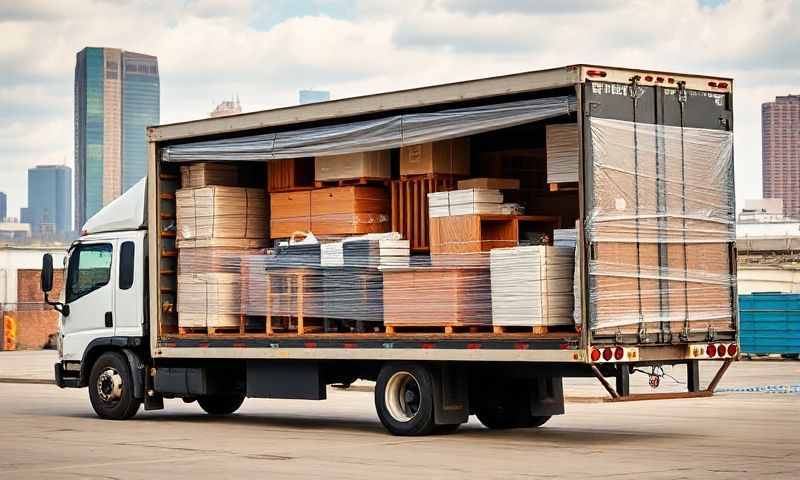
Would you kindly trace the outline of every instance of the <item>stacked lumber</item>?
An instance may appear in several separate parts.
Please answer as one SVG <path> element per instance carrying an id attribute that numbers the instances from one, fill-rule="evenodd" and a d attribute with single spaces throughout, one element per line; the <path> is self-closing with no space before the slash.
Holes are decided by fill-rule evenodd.
<path id="1" fill-rule="evenodd" d="M 562 124 L 546 125 L 547 174 L 547 183 L 566 183 L 578 181 L 579 152 L 579 133 L 577 124 Z"/>
<path id="2" fill-rule="evenodd" d="M 263 189 L 217 186 L 176 190 L 176 205 L 177 246 L 181 248 L 219 246 L 256 247 L 264 245 L 266 212 L 264 193 Z"/>
<path id="3" fill-rule="evenodd" d="M 182 188 L 195 188 L 213 185 L 224 186 L 234 186 L 238 185 L 238 170 L 236 166 L 231 164 L 211 163 L 202 162 L 188 165 L 183 165 L 180 167 L 181 175 L 181 184 Z"/>
<path id="4" fill-rule="evenodd" d="M 574 249 L 548 246 L 523 246 L 519 247 L 495 249 L 490 252 L 490 261 L 492 316 L 492 325 L 546 327 L 573 324 L 573 291 Z"/>
<path id="5" fill-rule="evenodd" d="M 426 175 L 446 175 L 467 176 L 470 172 L 470 142 L 468 137 L 465 137 L 400 147 L 400 176 Z"/>
<path id="6" fill-rule="evenodd" d="M 408 266 L 410 261 L 410 245 L 408 240 L 384 239 L 346 239 L 342 244 L 343 258 L 343 262 L 345 266 L 368 268 L 374 268 L 392 266 Z"/>
<path id="7" fill-rule="evenodd" d="M 449 210 L 451 216 L 462 215 L 485 214 L 502 214 L 503 195 L 500 190 L 492 189 L 470 189 L 466 190 L 456 190 L 448 192 Z"/>
<path id="8" fill-rule="evenodd" d="M 483 178 L 475 178 L 458 181 L 458 190 L 481 189 L 512 190 L 520 190 L 520 180 L 511 178 Z"/>
<path id="9" fill-rule="evenodd" d="M 222 328 L 239 327 L 240 323 L 241 295 L 240 273 L 216 272 L 205 273 L 178 273 L 177 287 L 177 307 L 179 323 L 179 328 Z"/>
<path id="10" fill-rule="evenodd" d="M 485 267 L 472 266 L 462 267 L 430 267 L 388 268 L 383 270 L 383 290 L 384 324 L 390 327 L 399 326 L 432 326 L 436 327 L 480 325 L 491 325 L 491 299 L 489 269 Z"/>
<path id="11" fill-rule="evenodd" d="M 321 182 L 356 179 L 390 179 L 391 173 L 390 150 L 381 150 L 380 151 L 364 152 L 319 157 L 315 157 L 315 181 Z"/>

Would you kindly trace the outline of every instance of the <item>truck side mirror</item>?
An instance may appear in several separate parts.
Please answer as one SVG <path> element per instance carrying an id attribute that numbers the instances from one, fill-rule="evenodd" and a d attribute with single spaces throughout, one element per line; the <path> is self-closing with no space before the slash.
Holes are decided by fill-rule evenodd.
<path id="1" fill-rule="evenodd" d="M 53 284 L 53 259 L 51 253 L 45 253 L 42 260 L 41 281 L 41 289 L 43 292 L 48 293 L 52 290 Z"/>

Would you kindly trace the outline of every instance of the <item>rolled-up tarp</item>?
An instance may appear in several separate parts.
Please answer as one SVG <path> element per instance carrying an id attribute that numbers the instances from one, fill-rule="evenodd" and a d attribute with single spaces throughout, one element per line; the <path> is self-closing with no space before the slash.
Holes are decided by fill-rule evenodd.
<path id="1" fill-rule="evenodd" d="M 162 149 L 162 159 L 169 162 L 212 161 L 265 161 L 277 159 L 332 155 L 397 148 L 402 146 L 466 136 L 542 120 L 567 114 L 575 110 L 575 97 L 569 96 L 554 97 L 461 108 L 431 112 L 394 115 L 375 119 L 256 135 L 171 145 Z"/>

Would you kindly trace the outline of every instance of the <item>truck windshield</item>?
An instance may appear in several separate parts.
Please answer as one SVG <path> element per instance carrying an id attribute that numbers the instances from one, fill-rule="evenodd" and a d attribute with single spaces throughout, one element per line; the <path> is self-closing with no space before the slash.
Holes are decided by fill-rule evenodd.
<path id="1" fill-rule="evenodd" d="M 76 247 L 71 253 L 69 261 L 66 295 L 66 302 L 71 302 L 109 283 L 112 260 L 112 246 L 109 242 L 102 244 L 86 244 Z"/>

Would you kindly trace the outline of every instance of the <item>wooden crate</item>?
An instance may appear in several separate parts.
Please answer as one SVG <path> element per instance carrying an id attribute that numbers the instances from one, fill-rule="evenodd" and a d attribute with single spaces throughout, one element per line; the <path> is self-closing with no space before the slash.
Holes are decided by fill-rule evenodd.
<path id="1" fill-rule="evenodd" d="M 468 176 L 470 172 L 470 142 L 468 137 L 467 137 L 400 147 L 400 176 L 421 175 L 431 175 L 435 174 Z"/>
<path id="2" fill-rule="evenodd" d="M 282 192 L 312 188 L 314 184 L 314 157 L 305 157 L 303 158 L 274 160 L 267 162 L 268 190 L 270 193 L 275 192 Z"/>
<path id="3" fill-rule="evenodd" d="M 391 179 L 391 171 L 390 150 L 380 150 L 369 152 L 363 152 L 348 154 L 315 157 L 315 181 L 320 182 L 354 179 Z"/>
<path id="4" fill-rule="evenodd" d="M 417 252 L 429 252 L 430 246 L 428 204 L 428 193 L 447 191 L 455 189 L 455 180 L 453 176 L 446 175 L 444 176 L 420 177 L 413 177 L 405 179 L 391 181 L 391 230 L 400 233 L 404 238 L 409 240 L 412 251 Z"/>
<path id="5" fill-rule="evenodd" d="M 309 231 L 311 227 L 311 208 L 310 191 L 280 192 L 270 193 L 270 238 L 283 238 L 290 237 L 295 231 Z"/>
<path id="6" fill-rule="evenodd" d="M 315 235 L 347 235 L 385 232 L 389 230 L 389 199 L 387 190 L 383 187 L 365 186 L 361 185 L 318 189 L 310 192 L 311 230 Z"/>
<path id="7" fill-rule="evenodd" d="M 384 269 L 383 277 L 384 324 L 389 327 L 398 326 L 415 326 L 419 327 L 440 326 L 491 325 L 491 293 L 488 267 L 469 267 L 447 268 L 426 267 L 415 268 Z"/>

